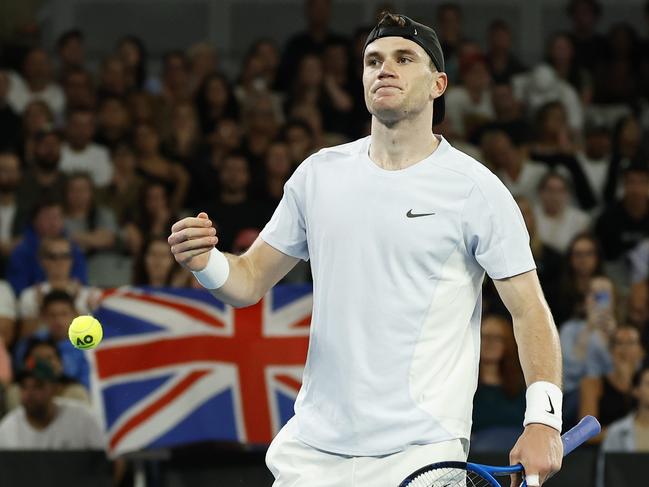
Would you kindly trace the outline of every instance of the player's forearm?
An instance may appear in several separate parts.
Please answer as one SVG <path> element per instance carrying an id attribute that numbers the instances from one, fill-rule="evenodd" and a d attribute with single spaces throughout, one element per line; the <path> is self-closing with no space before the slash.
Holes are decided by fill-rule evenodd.
<path id="1" fill-rule="evenodd" d="M 540 302 L 527 307 L 518 315 L 513 317 L 514 331 L 519 351 L 519 357 L 526 381 L 528 385 L 538 381 L 545 381 L 553 383 L 561 388 L 562 369 L 561 348 L 558 334 L 550 310 L 545 302 Z"/>
<path id="2" fill-rule="evenodd" d="M 211 294 L 216 298 L 234 307 L 244 307 L 252 305 L 258 302 L 261 297 L 261 292 L 257 287 L 255 283 L 253 266 L 245 256 L 237 256 L 230 254 L 224 254 L 228 260 L 229 266 L 229 273 L 225 284 L 217 289 L 210 290 Z"/>

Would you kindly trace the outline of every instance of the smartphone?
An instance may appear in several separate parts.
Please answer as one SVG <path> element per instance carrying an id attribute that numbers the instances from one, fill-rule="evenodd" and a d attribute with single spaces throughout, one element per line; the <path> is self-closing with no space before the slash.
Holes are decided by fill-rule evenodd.
<path id="1" fill-rule="evenodd" d="M 611 295 L 610 291 L 606 290 L 598 291 L 594 292 L 594 297 L 596 305 L 599 309 L 606 309 L 610 308 L 611 302 Z"/>

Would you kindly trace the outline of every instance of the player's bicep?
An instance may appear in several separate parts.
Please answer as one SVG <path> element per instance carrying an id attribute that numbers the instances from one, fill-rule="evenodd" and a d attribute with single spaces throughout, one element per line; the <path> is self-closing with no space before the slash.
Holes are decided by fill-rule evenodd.
<path id="1" fill-rule="evenodd" d="M 536 270 L 531 270 L 514 276 L 502 279 L 494 279 L 494 283 L 498 293 L 503 302 L 514 319 L 525 316 L 530 310 L 540 306 L 546 309 L 548 308 L 537 274 Z"/>
<path id="2" fill-rule="evenodd" d="M 247 265 L 255 283 L 255 287 L 261 297 L 286 275 L 297 263 L 300 259 L 286 254 L 278 250 L 266 242 L 260 237 L 258 237 L 251 246 L 242 256 Z"/>

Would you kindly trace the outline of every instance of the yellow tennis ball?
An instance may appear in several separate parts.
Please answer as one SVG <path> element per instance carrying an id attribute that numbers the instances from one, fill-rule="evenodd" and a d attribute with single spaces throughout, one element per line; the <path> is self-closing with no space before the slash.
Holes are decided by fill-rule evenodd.
<path id="1" fill-rule="evenodd" d="M 76 348 L 85 350 L 95 348 L 101 341 L 103 337 L 103 330 L 99 321 L 92 316 L 87 315 L 83 315 L 75 318 L 69 326 L 68 334 L 71 342 Z"/>

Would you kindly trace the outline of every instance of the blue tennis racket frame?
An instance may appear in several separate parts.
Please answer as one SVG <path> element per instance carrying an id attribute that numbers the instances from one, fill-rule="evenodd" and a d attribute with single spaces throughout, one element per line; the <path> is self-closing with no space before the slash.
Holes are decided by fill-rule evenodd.
<path id="1" fill-rule="evenodd" d="M 491 483 L 492 487 L 501 487 L 501 484 L 494 478 L 523 472 L 523 466 L 520 464 L 509 466 L 492 466 L 467 462 L 437 462 L 419 469 L 411 474 L 400 483 L 399 487 L 405 487 L 416 478 L 426 472 L 437 469 L 446 468 L 451 468 L 460 469 L 477 473 L 487 481 Z M 586 416 L 574 427 L 562 435 L 563 449 L 563 455 L 566 456 L 588 440 L 601 432 L 601 426 L 596 418 L 592 416 Z M 527 487 L 525 479 L 520 487 Z"/>

